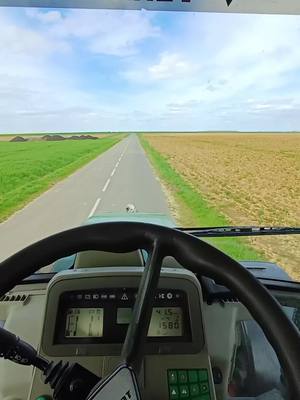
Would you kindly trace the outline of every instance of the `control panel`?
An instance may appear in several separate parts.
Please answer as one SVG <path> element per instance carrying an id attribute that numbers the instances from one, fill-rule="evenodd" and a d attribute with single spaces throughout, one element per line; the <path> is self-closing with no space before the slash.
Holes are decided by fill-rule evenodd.
<path id="1" fill-rule="evenodd" d="M 100 284 L 98 276 L 94 276 L 92 271 L 87 278 L 83 272 L 71 275 L 66 273 L 53 281 L 49 288 L 46 309 L 46 314 L 42 344 L 43 351 L 49 356 L 94 355 L 119 355 L 131 319 L 133 307 L 137 294 L 140 276 L 126 276 L 126 271 L 122 271 L 125 276 L 102 276 Z M 167 280 L 161 277 L 159 287 L 156 291 L 145 351 L 146 354 L 192 354 L 200 351 L 204 344 L 204 340 L 199 299 L 196 287 L 189 281 L 169 276 Z M 197 325 L 192 321 L 198 321 Z"/>
<path id="2" fill-rule="evenodd" d="M 192 400 L 211 400 L 208 373 L 207 369 L 181 369 L 175 370 L 168 369 L 169 400 L 177 400 L 181 399 Z"/>
<path id="3" fill-rule="evenodd" d="M 128 267 L 114 268 L 103 268 L 83 269 L 75 271 L 65 271 L 55 276 L 48 286 L 40 351 L 41 355 L 51 360 L 76 361 L 100 377 L 107 377 L 120 363 L 122 347 L 131 318 L 143 269 Z M 144 351 L 144 359 L 141 373 L 138 379 L 143 400 L 182 400 L 215 400 L 215 395 L 210 362 L 206 344 L 202 316 L 202 297 L 201 288 L 196 277 L 188 270 L 167 268 L 162 270 L 152 309 L 152 314 Z M 29 400 L 34 400 L 41 395 L 52 396 L 51 388 L 42 383 L 40 374 L 35 372 Z"/>
<path id="4" fill-rule="evenodd" d="M 54 344 L 85 343 L 85 344 L 100 343 L 123 343 L 128 326 L 131 320 L 133 307 L 137 294 L 137 288 L 118 288 L 102 289 L 97 289 L 82 291 L 70 291 L 62 293 L 59 301 L 54 340 Z M 190 320 L 186 294 L 183 290 L 163 289 L 159 289 L 156 294 L 148 334 L 148 341 L 168 341 L 191 342 L 191 337 Z"/>

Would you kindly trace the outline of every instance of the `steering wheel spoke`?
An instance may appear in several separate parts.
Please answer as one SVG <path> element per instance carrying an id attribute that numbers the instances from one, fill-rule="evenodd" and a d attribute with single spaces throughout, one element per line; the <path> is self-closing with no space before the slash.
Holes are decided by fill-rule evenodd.
<path id="1" fill-rule="evenodd" d="M 144 351 L 143 351 L 150 322 L 152 313 L 152 307 L 154 299 L 155 291 L 157 287 L 163 258 L 162 247 L 157 239 L 154 243 L 153 248 L 149 251 L 147 260 L 138 290 L 137 296 L 133 310 L 132 318 L 128 328 L 121 355 L 126 364 L 134 370 L 137 376 L 140 372 L 141 364 L 143 359 Z"/>

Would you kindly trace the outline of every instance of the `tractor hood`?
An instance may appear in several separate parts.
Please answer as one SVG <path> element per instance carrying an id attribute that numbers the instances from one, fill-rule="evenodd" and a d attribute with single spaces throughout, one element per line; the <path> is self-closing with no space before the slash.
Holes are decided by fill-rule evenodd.
<path id="1" fill-rule="evenodd" d="M 129 212 L 125 213 L 106 213 L 99 215 L 95 215 L 87 219 L 83 225 L 100 223 L 111 222 L 139 222 L 150 223 L 164 226 L 169 227 L 175 227 L 174 221 L 168 216 L 164 214 L 156 213 L 148 213 Z M 52 271 L 55 272 L 59 272 L 73 267 L 75 261 L 76 255 L 75 253 L 74 255 L 60 259 L 53 264 Z"/>
<path id="2" fill-rule="evenodd" d="M 84 224 L 94 224 L 103 222 L 139 222 L 150 223 L 164 226 L 169 227 L 175 227 L 175 224 L 170 217 L 164 214 L 154 213 L 105 213 L 105 214 L 93 216 L 88 219 Z"/>
<path id="3" fill-rule="evenodd" d="M 169 227 L 174 227 L 176 226 L 173 220 L 168 215 L 157 213 L 143 213 L 135 212 L 133 213 L 105 213 L 91 217 L 83 224 L 92 224 L 110 222 L 140 222 L 156 224 Z M 274 263 L 259 261 L 240 261 L 241 264 L 257 277 L 265 279 L 271 279 L 289 281 L 290 277 L 281 267 Z M 57 272 L 71 268 L 74 264 L 76 255 L 74 255 L 58 260 L 53 266 L 53 272 Z"/>

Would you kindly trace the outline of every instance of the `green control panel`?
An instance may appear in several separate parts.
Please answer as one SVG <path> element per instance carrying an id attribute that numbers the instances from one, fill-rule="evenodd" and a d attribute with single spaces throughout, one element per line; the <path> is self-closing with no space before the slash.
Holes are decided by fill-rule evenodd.
<path id="1" fill-rule="evenodd" d="M 208 377 L 208 373 L 207 369 L 170 369 L 167 371 L 168 375 L 169 399 L 172 400 L 179 400 L 183 399 L 190 400 L 211 400 L 209 386 Z"/>

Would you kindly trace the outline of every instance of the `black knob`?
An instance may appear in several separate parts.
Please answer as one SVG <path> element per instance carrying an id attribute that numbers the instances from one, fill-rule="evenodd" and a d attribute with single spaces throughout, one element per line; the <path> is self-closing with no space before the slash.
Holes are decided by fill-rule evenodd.
<path id="1" fill-rule="evenodd" d="M 213 367 L 212 370 L 214 384 L 221 384 L 223 380 L 223 377 L 221 369 L 218 367 Z"/>

